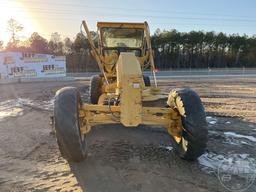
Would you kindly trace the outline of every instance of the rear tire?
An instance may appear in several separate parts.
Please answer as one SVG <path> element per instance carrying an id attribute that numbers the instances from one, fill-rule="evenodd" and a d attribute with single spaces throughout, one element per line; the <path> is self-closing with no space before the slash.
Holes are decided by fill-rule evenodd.
<path id="1" fill-rule="evenodd" d="M 99 97 L 101 96 L 102 92 L 101 87 L 102 89 L 102 80 L 100 76 L 96 75 L 94 76 L 92 76 L 90 83 L 90 102 L 93 104 L 98 104 Z"/>
<path id="2" fill-rule="evenodd" d="M 56 136 L 58 145 L 61 153 L 63 157 L 69 161 L 73 161 L 77 162 L 81 161 L 85 158 L 86 154 L 86 147 L 85 136 L 82 137 L 80 131 L 79 109 L 82 104 L 81 98 L 77 88 L 71 87 L 66 87 L 58 90 L 55 97 L 54 106 L 54 117 Z"/>
<path id="3" fill-rule="evenodd" d="M 144 83 L 146 87 L 150 87 L 151 85 L 150 79 L 149 76 L 143 75 L 143 77 Z"/>
<path id="4" fill-rule="evenodd" d="M 177 109 L 182 119 L 182 124 L 183 128 L 181 141 L 177 142 L 171 135 L 171 139 L 174 149 L 175 153 L 182 158 L 186 160 L 195 160 L 204 153 L 207 145 L 207 137 L 208 133 L 207 126 L 205 111 L 199 96 L 198 97 L 197 93 L 190 89 L 181 89 L 177 90 L 173 90 L 170 94 L 168 100 L 168 105 L 173 108 Z"/>

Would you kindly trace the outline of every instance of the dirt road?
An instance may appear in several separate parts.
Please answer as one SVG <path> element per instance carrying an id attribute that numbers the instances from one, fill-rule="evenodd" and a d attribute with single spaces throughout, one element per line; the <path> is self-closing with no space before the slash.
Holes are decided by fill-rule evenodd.
<path id="1" fill-rule="evenodd" d="M 53 109 L 53 98 L 56 90 L 64 86 L 75 86 L 79 88 L 85 101 L 88 99 L 88 81 L 64 82 L 30 83 L 1 85 L 0 90 L 0 191 L 75 191 L 98 192 L 121 192 L 140 191 L 144 192 L 157 191 L 188 191 L 195 192 L 214 191 L 227 191 L 226 187 L 238 187 L 244 184 L 243 189 L 249 186 L 248 191 L 256 191 L 256 182 L 251 184 L 242 178 L 237 178 L 230 183 L 221 183 L 217 169 L 226 161 L 240 161 L 250 163 L 252 171 L 256 172 L 256 79 L 203 80 L 184 81 L 180 80 L 160 80 L 161 89 L 167 90 L 177 87 L 189 87 L 197 91 L 202 98 L 207 112 L 207 119 L 209 126 L 209 140 L 206 153 L 195 162 L 185 162 L 174 155 L 168 134 L 162 128 L 142 126 L 136 129 L 124 127 L 120 125 L 96 126 L 87 138 L 88 156 L 84 162 L 69 164 L 61 157 L 54 137 L 51 133 L 50 117 Z"/>

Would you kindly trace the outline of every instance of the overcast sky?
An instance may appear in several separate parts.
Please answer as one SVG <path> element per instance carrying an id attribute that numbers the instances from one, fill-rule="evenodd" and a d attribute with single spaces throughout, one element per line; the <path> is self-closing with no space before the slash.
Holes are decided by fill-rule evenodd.
<path id="1" fill-rule="evenodd" d="M 10 35 L 6 32 L 6 21 L 12 17 L 24 25 L 23 37 L 29 37 L 33 31 L 37 31 L 45 37 L 49 39 L 51 32 L 58 32 L 65 36 L 74 37 L 79 32 L 81 21 L 86 18 L 91 29 L 96 30 L 96 21 L 109 21 L 142 22 L 145 20 L 149 22 L 152 34 L 158 28 L 167 30 L 174 28 L 180 31 L 202 30 L 209 31 L 215 31 L 220 32 L 246 34 L 251 35 L 256 34 L 256 0 L 164 0 L 0 0 L 0 40 L 4 40 L 8 39 Z"/>

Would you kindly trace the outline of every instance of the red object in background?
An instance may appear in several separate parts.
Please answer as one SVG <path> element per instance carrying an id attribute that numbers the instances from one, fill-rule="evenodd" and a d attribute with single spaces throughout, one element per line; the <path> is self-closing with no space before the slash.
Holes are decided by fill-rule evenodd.
<path id="1" fill-rule="evenodd" d="M 155 73 L 159 72 L 159 69 L 155 69 L 154 71 Z"/>

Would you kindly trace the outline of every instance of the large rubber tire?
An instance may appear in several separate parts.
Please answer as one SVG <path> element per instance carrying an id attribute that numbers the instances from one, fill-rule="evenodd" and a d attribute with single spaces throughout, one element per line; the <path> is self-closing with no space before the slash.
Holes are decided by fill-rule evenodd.
<path id="1" fill-rule="evenodd" d="M 81 98 L 77 88 L 71 87 L 66 87 L 58 90 L 55 97 L 54 106 L 54 119 L 56 135 L 58 145 L 61 153 L 63 157 L 69 161 L 77 162 L 81 161 L 85 158 L 86 154 L 86 145 L 85 136 L 82 137 L 80 131 L 79 112 L 79 108 L 82 104 Z"/>
<path id="2" fill-rule="evenodd" d="M 94 76 L 92 76 L 90 83 L 90 100 L 91 104 L 98 104 L 99 97 L 101 96 L 102 92 L 101 90 L 102 86 L 102 80 L 100 76 L 96 75 Z"/>
<path id="3" fill-rule="evenodd" d="M 172 136 L 171 139 L 175 153 L 182 158 L 186 160 L 195 160 L 204 153 L 207 145 L 208 130 L 207 125 L 205 111 L 200 98 L 197 93 L 190 89 L 181 89 L 177 90 L 173 90 L 170 94 L 168 100 L 168 104 L 172 107 L 177 109 L 182 118 L 182 124 L 183 128 L 181 141 L 178 143 Z"/>
<path id="4" fill-rule="evenodd" d="M 144 83 L 146 87 L 150 87 L 151 86 L 150 77 L 145 75 L 143 75 L 143 77 Z"/>

